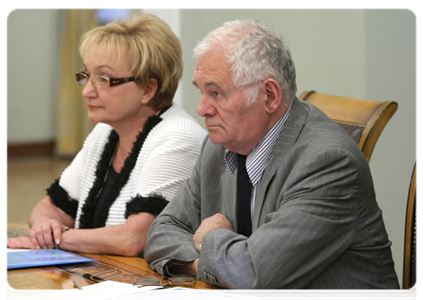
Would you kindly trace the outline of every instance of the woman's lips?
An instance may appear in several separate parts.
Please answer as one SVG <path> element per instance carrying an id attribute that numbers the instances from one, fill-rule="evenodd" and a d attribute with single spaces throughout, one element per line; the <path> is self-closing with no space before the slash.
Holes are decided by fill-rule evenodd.
<path id="1" fill-rule="evenodd" d="M 87 104 L 87 106 L 90 111 L 98 109 L 100 107 L 96 106 Z"/>

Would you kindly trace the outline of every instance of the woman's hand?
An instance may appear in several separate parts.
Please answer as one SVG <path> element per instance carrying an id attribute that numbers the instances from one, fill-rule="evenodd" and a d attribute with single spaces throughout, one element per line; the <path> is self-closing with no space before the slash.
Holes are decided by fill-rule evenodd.
<path id="1" fill-rule="evenodd" d="M 37 246 L 39 245 L 34 245 L 29 237 L 18 237 L 16 238 L 8 238 L 7 241 L 7 247 L 10 248 L 17 248 L 32 249 L 36 249 L 38 248 Z"/>
<path id="2" fill-rule="evenodd" d="M 29 233 L 31 242 L 33 245 L 37 245 L 41 249 L 53 249 L 57 245 L 59 245 L 62 239 L 62 230 L 66 227 L 60 222 L 56 219 L 50 219 L 45 218 L 35 221 L 31 228 Z"/>
<path id="3" fill-rule="evenodd" d="M 30 215 L 28 222 L 31 228 L 29 233 L 30 233 L 31 244 L 38 245 L 42 249 L 50 249 L 59 244 L 62 240 L 62 228 L 73 228 L 75 223 L 74 219 L 52 203 L 51 198 L 47 195 L 35 206 Z"/>

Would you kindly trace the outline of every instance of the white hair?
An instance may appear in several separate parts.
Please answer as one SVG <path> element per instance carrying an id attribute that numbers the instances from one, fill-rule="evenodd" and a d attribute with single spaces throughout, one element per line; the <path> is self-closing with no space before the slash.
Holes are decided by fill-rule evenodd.
<path id="1" fill-rule="evenodd" d="M 231 66 L 233 80 L 235 87 L 242 89 L 247 100 L 250 105 L 256 101 L 259 89 L 258 83 L 268 78 L 273 78 L 281 85 L 284 100 L 290 101 L 295 97 L 297 92 L 295 67 L 290 52 L 281 35 L 275 30 L 261 22 L 250 20 L 236 20 L 225 23 L 220 27 L 212 31 L 202 40 L 198 44 L 194 50 L 194 56 L 198 58 L 209 51 L 219 47 L 224 51 L 227 61 Z"/>

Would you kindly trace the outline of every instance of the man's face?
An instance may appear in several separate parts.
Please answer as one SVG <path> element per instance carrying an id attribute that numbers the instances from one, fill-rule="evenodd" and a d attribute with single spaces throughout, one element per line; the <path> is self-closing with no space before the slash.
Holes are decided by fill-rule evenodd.
<path id="1" fill-rule="evenodd" d="M 207 52 L 198 59 L 197 66 L 194 72 L 194 84 L 200 91 L 202 95 L 197 111 L 199 115 L 205 118 L 205 124 L 209 133 L 210 139 L 213 143 L 222 145 L 229 150 L 245 155 L 249 153 L 252 149 L 263 137 L 267 131 L 267 115 L 264 108 L 265 104 L 265 94 L 260 90 L 257 101 L 252 106 L 247 106 L 247 102 L 242 91 L 235 87 L 232 78 L 232 73 L 230 69 L 230 65 L 226 62 L 224 54 L 221 50 Z"/>

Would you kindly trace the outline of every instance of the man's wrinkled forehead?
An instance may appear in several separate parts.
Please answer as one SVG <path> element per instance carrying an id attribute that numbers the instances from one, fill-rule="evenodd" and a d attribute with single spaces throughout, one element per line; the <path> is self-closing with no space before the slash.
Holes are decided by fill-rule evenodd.
<path id="1" fill-rule="evenodd" d="M 194 77 L 202 75 L 218 75 L 222 76 L 232 75 L 231 68 L 230 64 L 227 61 L 225 56 L 223 52 L 218 50 L 219 51 L 209 51 L 205 54 L 200 56 L 197 61 L 196 67 L 194 71 Z"/>

